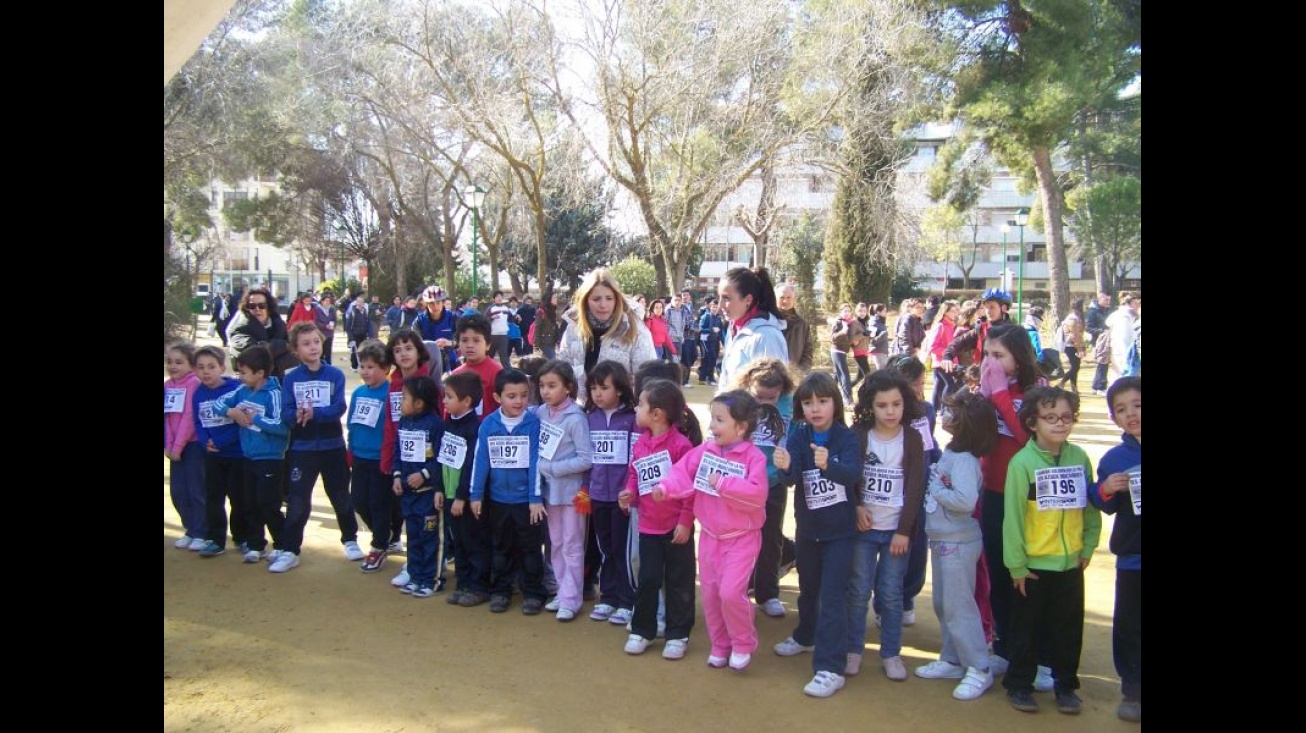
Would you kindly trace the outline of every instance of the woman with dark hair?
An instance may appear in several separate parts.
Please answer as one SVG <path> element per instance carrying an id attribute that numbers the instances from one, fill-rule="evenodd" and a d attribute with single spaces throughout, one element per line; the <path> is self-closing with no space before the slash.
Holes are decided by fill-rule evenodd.
<path id="1" fill-rule="evenodd" d="M 228 327 L 229 352 L 233 360 L 248 348 L 258 345 L 268 346 L 274 360 L 273 377 L 282 378 L 286 370 L 298 364 L 298 360 L 288 348 L 288 331 L 285 323 L 277 309 L 277 301 L 267 288 L 251 288 L 241 300 L 240 307 Z"/>
<path id="2" fill-rule="evenodd" d="M 729 391 L 737 375 L 750 362 L 757 358 L 772 357 L 788 363 L 789 355 L 776 296 L 768 271 L 764 268 L 739 268 L 729 270 L 718 286 L 718 293 L 725 324 L 725 349 L 721 359 L 721 372 L 718 381 L 718 393 Z"/>

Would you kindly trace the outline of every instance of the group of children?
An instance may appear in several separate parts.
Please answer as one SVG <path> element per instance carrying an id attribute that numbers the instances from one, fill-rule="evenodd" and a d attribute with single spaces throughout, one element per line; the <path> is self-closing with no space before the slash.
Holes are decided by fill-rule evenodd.
<path id="1" fill-rule="evenodd" d="M 1141 379 L 1122 378 L 1107 397 L 1112 417 L 1125 431 L 1124 444 L 1106 454 L 1096 475 L 1084 451 L 1066 440 L 1080 409 L 1076 394 L 1034 384 L 1031 350 L 997 333 L 989 340 L 976 388 L 955 394 L 941 420 L 952 439 L 944 451 L 934 446 L 932 409 L 920 396 L 924 372 L 897 365 L 875 372 L 860 387 L 849 427 L 840 388 L 828 373 L 810 373 L 796 387 L 783 361 L 760 360 L 746 369 L 735 389 L 714 397 L 705 441 L 675 376 L 661 380 L 656 361 L 632 375 L 615 362 L 599 362 L 588 375 L 589 404 L 576 404 L 577 381 L 568 363 L 548 360 L 532 376 L 485 358 L 491 342 L 489 320 L 477 313 L 458 319 L 456 337 L 463 365 L 440 384 L 425 371 L 429 356 L 419 334 L 406 329 L 358 348 L 362 382 L 345 406 L 343 373 L 321 360 L 321 334 L 310 324 L 297 324 L 289 338 L 302 363 L 278 385 L 267 349 L 250 347 L 237 360 L 241 381 L 223 376 L 221 352 L 178 344 L 168 350 L 165 390 L 165 450 L 172 461 L 173 498 L 187 534 L 176 546 L 221 555 L 228 530 L 223 500 L 232 502 L 231 533 L 249 563 L 266 557 L 273 573 L 297 566 L 311 490 L 320 472 L 338 521 L 347 556 L 369 573 L 382 568 L 394 540 L 392 510 L 397 499 L 408 531 L 407 565 L 393 583 L 418 599 L 442 590 L 447 525 L 456 562 L 456 585 L 447 602 L 505 612 L 517 587 L 527 616 L 547 610 L 566 623 L 582 612 L 587 525 L 592 519 L 602 558 L 599 601 L 589 618 L 629 626 L 625 652 L 640 655 L 661 636 L 666 659 L 684 658 L 694 623 L 695 581 L 700 589 L 712 667 L 747 668 L 758 645 L 750 587 L 765 610 L 780 603 L 766 568 L 776 565 L 789 487 L 794 491 L 799 582 L 798 625 L 773 651 L 784 657 L 813 651 L 813 677 L 803 692 L 828 698 L 860 671 L 871 597 L 881 631 L 880 662 L 890 680 L 907 678 L 900 652 L 905 603 L 919 591 L 928 544 L 943 645 L 939 660 L 916 669 L 917 677 L 960 680 L 952 696 L 975 700 L 1005 671 L 1004 687 L 1017 710 L 1038 709 L 1031 696 L 1046 660 L 1062 712 L 1079 712 L 1077 673 L 1084 613 L 1083 570 L 1097 545 L 1101 510 L 1118 513 L 1111 549 L 1120 555 L 1114 648 L 1125 694 L 1120 717 L 1141 720 Z M 1010 588 L 984 588 L 990 505 L 979 499 L 1001 472 L 999 542 Z M 373 532 L 369 554 L 358 550 L 356 512 Z M 695 564 L 694 520 L 702 530 Z"/>

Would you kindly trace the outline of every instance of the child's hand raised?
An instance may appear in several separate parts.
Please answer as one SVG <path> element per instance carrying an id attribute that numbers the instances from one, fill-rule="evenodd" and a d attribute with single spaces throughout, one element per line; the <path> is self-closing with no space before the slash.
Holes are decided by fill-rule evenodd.
<path id="1" fill-rule="evenodd" d="M 773 457 L 773 461 L 776 468 L 782 471 L 789 471 L 791 464 L 791 455 L 784 447 L 778 446 L 774 450 Z"/>
<path id="2" fill-rule="evenodd" d="M 665 496 L 665 492 L 660 484 L 657 484 L 652 490 L 650 495 L 655 502 L 660 502 L 664 500 Z"/>
<path id="3" fill-rule="evenodd" d="M 984 397 L 990 398 L 997 392 L 1007 391 L 1007 376 L 1000 362 L 996 359 L 986 356 L 983 360 L 981 366 L 980 384 L 979 391 Z"/>
<path id="4" fill-rule="evenodd" d="M 813 449 L 814 463 L 817 468 L 821 470 L 826 470 L 828 466 L 828 460 L 829 452 L 827 448 L 823 446 L 818 447 L 815 443 L 809 445 Z"/>

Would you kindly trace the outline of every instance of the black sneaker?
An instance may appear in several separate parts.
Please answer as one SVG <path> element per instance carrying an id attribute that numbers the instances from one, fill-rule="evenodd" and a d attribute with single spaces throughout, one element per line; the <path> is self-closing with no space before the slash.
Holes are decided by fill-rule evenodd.
<path id="1" fill-rule="evenodd" d="M 1082 704 L 1081 700 L 1074 691 L 1067 690 L 1055 692 L 1056 704 L 1058 711 L 1064 714 L 1079 714 L 1082 709 Z"/>
<path id="2" fill-rule="evenodd" d="M 510 598 L 507 596 L 499 595 L 495 595 L 490 598 L 490 611 L 494 613 L 503 613 L 507 611 L 510 603 Z"/>
<path id="3" fill-rule="evenodd" d="M 1117 716 L 1122 720 L 1141 723 L 1141 700 L 1133 700 L 1126 698 L 1121 701 L 1117 711 Z"/>
<path id="4" fill-rule="evenodd" d="M 521 611 L 525 615 L 537 615 L 541 613 L 544 603 L 542 600 L 534 598 L 526 598 L 523 602 Z"/>
<path id="5" fill-rule="evenodd" d="M 455 590 L 449 594 L 446 599 L 446 603 L 450 605 L 460 605 L 461 600 L 465 592 L 461 590 Z"/>
<path id="6" fill-rule="evenodd" d="M 463 607 L 473 607 L 484 603 L 490 599 L 490 595 L 484 592 L 476 591 L 464 591 L 459 601 L 459 605 Z M 506 604 L 504 609 L 506 611 Z"/>
<path id="7" fill-rule="evenodd" d="M 1023 712 L 1038 712 L 1038 705 L 1031 691 L 1024 690 L 1018 691 L 1008 691 L 1007 696 L 1009 701 L 1013 708 Z"/>

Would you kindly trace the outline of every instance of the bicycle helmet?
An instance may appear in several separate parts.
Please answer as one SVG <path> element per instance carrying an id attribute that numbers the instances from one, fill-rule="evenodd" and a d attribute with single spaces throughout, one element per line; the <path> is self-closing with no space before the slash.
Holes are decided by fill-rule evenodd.
<path id="1" fill-rule="evenodd" d="M 443 301 L 445 299 L 443 288 L 435 284 L 424 289 L 420 296 L 420 301 L 427 302 Z"/>
<path id="2" fill-rule="evenodd" d="M 982 293 L 980 297 L 980 302 L 983 303 L 991 300 L 995 300 L 1002 304 L 1011 305 L 1013 301 L 1012 296 L 1008 293 L 1000 288 L 989 288 Z"/>

